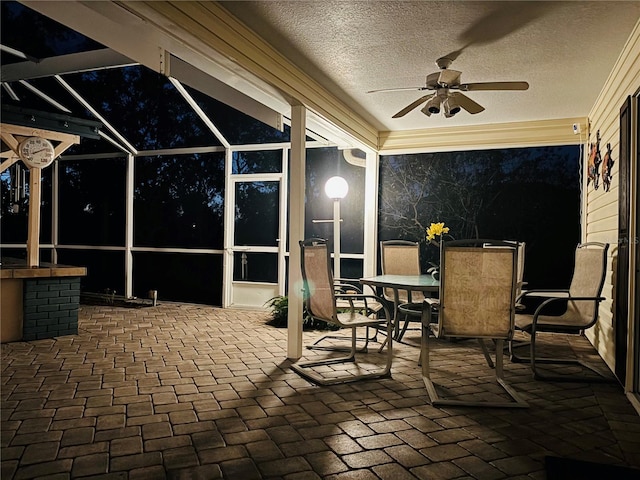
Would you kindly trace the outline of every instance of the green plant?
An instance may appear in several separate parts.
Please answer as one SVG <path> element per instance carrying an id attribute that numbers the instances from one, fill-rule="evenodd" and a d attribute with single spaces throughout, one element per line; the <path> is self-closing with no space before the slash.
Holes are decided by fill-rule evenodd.
<path id="1" fill-rule="evenodd" d="M 265 306 L 271 309 L 272 319 L 269 323 L 270 324 L 277 327 L 287 327 L 288 309 L 288 296 L 277 296 L 268 300 L 265 304 Z"/>
<path id="2" fill-rule="evenodd" d="M 266 301 L 265 306 L 271 309 L 272 318 L 268 323 L 273 326 L 281 328 L 287 327 L 288 311 L 288 296 L 276 296 Z M 309 315 L 305 307 L 303 307 L 303 329 L 328 330 L 338 329 L 335 326 L 321 320 L 315 319 Z"/>

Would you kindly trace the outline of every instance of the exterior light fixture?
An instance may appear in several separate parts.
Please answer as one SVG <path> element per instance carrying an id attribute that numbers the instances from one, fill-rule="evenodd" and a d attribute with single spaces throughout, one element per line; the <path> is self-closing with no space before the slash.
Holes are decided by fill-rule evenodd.
<path id="1" fill-rule="evenodd" d="M 325 188 L 325 192 L 329 198 L 335 200 L 339 200 L 343 198 L 347 195 L 348 191 L 348 185 L 347 181 L 343 178 L 339 176 L 335 176 L 326 181 Z"/>
<path id="2" fill-rule="evenodd" d="M 325 192 L 330 199 L 334 200 L 333 219 L 334 241 L 334 278 L 340 278 L 340 239 L 341 235 L 340 228 L 340 224 L 341 220 L 340 215 L 340 200 L 344 198 L 348 192 L 348 184 L 346 180 L 339 176 L 333 176 L 325 183 Z"/>
<path id="3" fill-rule="evenodd" d="M 440 112 L 441 100 L 440 95 L 435 95 L 437 96 L 432 97 L 421 110 L 425 115 L 429 116 L 432 114 L 437 114 Z"/>
<path id="4" fill-rule="evenodd" d="M 444 115 L 448 118 L 453 116 L 460 112 L 461 108 L 457 100 L 452 97 L 448 97 L 443 103 L 444 111 Z"/>

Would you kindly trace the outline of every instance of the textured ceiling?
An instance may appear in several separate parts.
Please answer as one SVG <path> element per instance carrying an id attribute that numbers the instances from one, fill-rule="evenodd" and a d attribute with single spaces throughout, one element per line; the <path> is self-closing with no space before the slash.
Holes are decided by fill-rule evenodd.
<path id="1" fill-rule="evenodd" d="M 223 6 L 300 68 L 313 77 L 379 129 L 396 131 L 444 126 L 471 125 L 587 116 L 634 26 L 640 17 L 640 1 L 496 2 L 472 1 L 319 1 L 242 1 L 220 2 Z M 463 111 L 451 119 L 440 115 L 428 117 L 420 112 L 420 107 L 400 119 L 391 119 L 392 115 L 427 92 L 409 91 L 366 94 L 368 90 L 387 88 L 424 86 L 426 74 L 438 71 L 434 60 L 448 54 L 457 57 L 451 68 L 462 71 L 462 82 L 509 81 L 526 81 L 531 85 L 528 91 L 468 92 L 468 96 L 485 107 L 485 111 L 475 115 Z"/>

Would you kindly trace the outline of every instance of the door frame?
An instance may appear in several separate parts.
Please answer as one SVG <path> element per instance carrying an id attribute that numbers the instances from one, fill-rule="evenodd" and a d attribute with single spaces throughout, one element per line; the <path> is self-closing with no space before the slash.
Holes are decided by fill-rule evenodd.
<path id="1" fill-rule="evenodd" d="M 629 257 L 630 261 L 629 294 L 630 307 L 629 316 L 629 334 L 627 356 L 627 376 L 625 384 L 629 399 L 640 414 L 640 281 L 640 248 L 638 242 L 640 230 L 640 213 L 637 208 L 640 191 L 640 170 L 637 165 L 640 158 L 640 89 L 631 96 L 630 108 L 631 112 L 630 151 L 630 198 L 631 206 L 636 205 L 631 208 L 630 228 Z"/>
<path id="2" fill-rule="evenodd" d="M 225 161 L 226 165 L 225 193 L 223 277 L 222 307 L 226 308 L 265 309 L 264 301 L 275 296 L 284 294 L 286 274 L 285 268 L 286 262 L 286 222 L 287 188 L 286 177 L 287 158 L 288 147 L 278 147 L 282 152 L 282 167 L 280 173 L 266 173 L 234 174 L 232 168 L 233 148 L 227 150 Z M 234 245 L 235 227 L 235 190 L 236 184 L 247 182 L 279 182 L 279 215 L 277 245 L 273 247 L 247 247 Z M 233 276 L 235 259 L 234 254 L 239 251 L 247 251 L 271 253 L 277 253 L 278 257 L 277 261 L 278 269 L 276 283 L 264 282 L 250 282 L 234 281 Z M 247 294 L 263 299 L 256 302 L 239 303 L 235 301 L 237 294 L 244 290 Z M 273 148 L 262 148 L 258 146 L 251 151 L 273 150 Z M 238 150 L 247 151 L 246 147 Z"/>

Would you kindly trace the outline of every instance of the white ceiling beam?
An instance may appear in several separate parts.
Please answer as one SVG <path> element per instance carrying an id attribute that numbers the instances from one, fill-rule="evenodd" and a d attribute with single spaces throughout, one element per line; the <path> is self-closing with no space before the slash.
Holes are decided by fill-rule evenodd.
<path id="1" fill-rule="evenodd" d="M 108 1 L 72 1 L 44 1 L 22 0 L 22 4 L 118 52 L 128 58 L 160 72 L 163 61 L 163 53 L 159 47 L 159 35 L 139 17 L 118 6 L 114 2 Z"/>
<path id="2" fill-rule="evenodd" d="M 43 77 L 88 71 L 127 66 L 138 64 L 129 58 L 108 48 L 97 50 L 45 58 L 37 63 L 28 61 L 5 65 L 0 72 L 0 78 L 2 82 L 11 82 L 21 80 L 26 80 Z"/>
<path id="3" fill-rule="evenodd" d="M 69 109 L 46 94 L 26 81 L 24 80 L 20 80 L 19 83 L 32 92 L 59 110 L 69 114 L 73 113 Z"/>
<path id="4" fill-rule="evenodd" d="M 284 126 L 282 114 L 270 108 L 226 84 L 197 68 L 172 55 L 168 55 L 167 75 L 205 94 L 278 130 L 283 131 Z"/>
<path id="5" fill-rule="evenodd" d="M 85 108 L 107 128 L 129 151 L 132 154 L 137 154 L 137 151 L 133 145 L 125 139 L 123 135 L 116 129 L 87 101 L 61 77 L 57 75 L 53 76 L 61 85 L 67 91 Z"/>
<path id="6" fill-rule="evenodd" d="M 168 77 L 174 87 L 194 111 L 207 127 L 221 143 L 226 148 L 230 148 L 230 145 L 224 136 L 211 120 L 179 81 L 172 77 Z"/>

